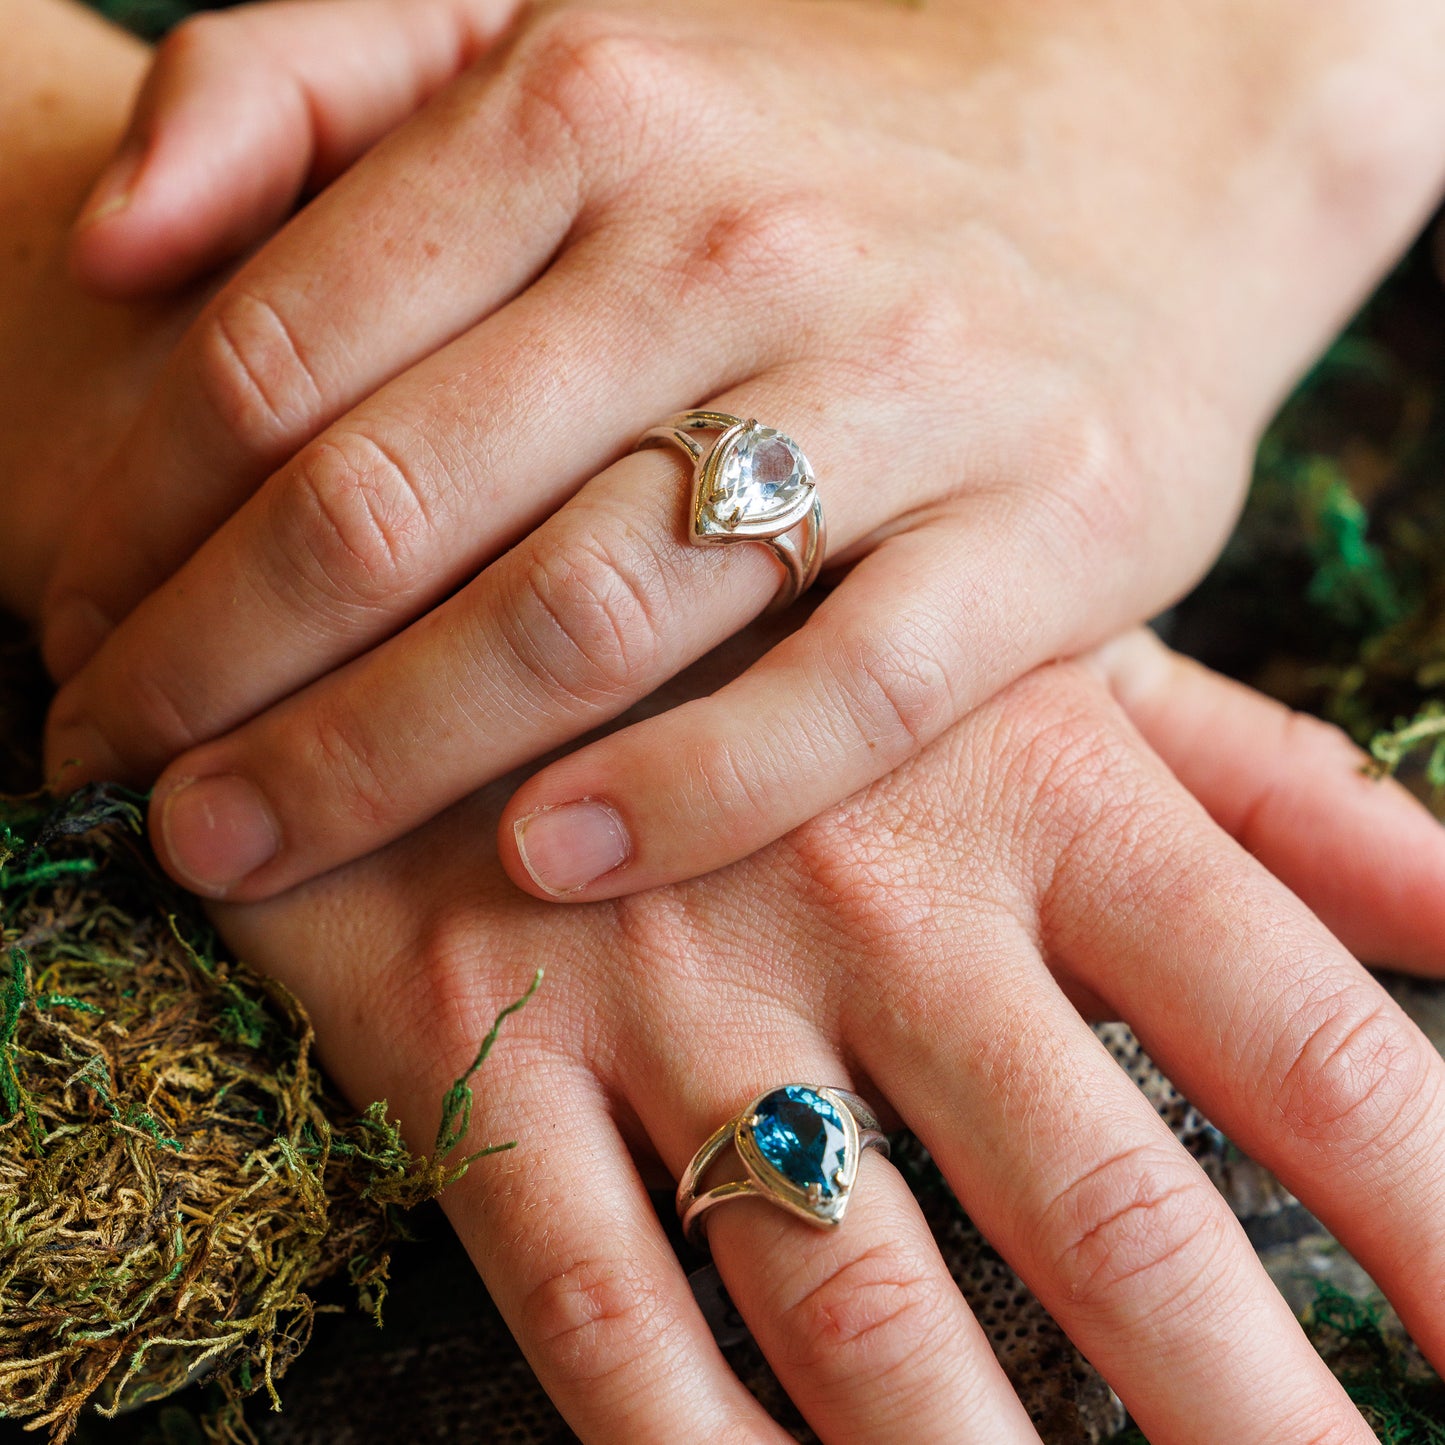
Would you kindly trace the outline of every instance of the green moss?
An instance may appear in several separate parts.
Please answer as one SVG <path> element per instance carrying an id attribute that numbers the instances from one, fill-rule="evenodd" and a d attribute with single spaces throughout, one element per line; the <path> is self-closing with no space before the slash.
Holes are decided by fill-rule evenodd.
<path id="1" fill-rule="evenodd" d="M 312 1027 L 287 991 L 221 955 L 201 916 L 155 872 L 140 837 L 139 799 L 114 788 L 90 788 L 57 806 L 37 798 L 0 800 L 0 958 L 0 1363 L 0 1416 L 49 1427 L 52 1440 L 64 1440 L 87 1405 L 105 1413 L 168 1394 L 203 1374 L 226 1404 L 205 1426 L 214 1439 L 246 1438 L 241 1399 L 259 1391 L 277 1403 L 277 1382 L 310 1336 L 316 1287 L 335 1274 L 349 1278 L 361 1308 L 381 1320 L 391 1244 L 402 1232 L 398 1211 L 433 1197 L 487 1150 L 453 1160 L 471 1116 L 471 1078 L 494 1046 L 504 1018 L 529 1000 L 539 980 L 499 1017 L 468 1072 L 448 1091 L 434 1155 L 413 1157 L 381 1102 L 353 1116 L 311 1066 Z"/>

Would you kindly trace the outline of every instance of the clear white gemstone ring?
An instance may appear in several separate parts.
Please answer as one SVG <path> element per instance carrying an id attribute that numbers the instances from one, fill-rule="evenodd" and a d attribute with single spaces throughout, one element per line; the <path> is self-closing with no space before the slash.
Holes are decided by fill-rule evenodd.
<path id="1" fill-rule="evenodd" d="M 813 469 L 796 443 L 778 431 L 726 413 L 694 409 L 676 415 L 645 433 L 636 447 L 675 446 L 693 463 L 693 488 L 689 519 L 689 540 L 696 545 L 749 541 L 765 543 L 779 560 L 786 574 L 770 610 L 788 606 L 814 583 L 823 562 L 826 528 Z"/>

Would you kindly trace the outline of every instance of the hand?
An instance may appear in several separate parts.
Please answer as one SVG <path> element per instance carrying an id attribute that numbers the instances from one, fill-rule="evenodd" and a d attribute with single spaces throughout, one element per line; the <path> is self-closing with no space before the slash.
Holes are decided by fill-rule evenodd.
<path id="1" fill-rule="evenodd" d="M 516 1138 L 520 1147 L 475 1171 L 443 1201 L 543 1382 L 583 1440 L 784 1440 L 732 1377 L 697 1312 L 640 1181 L 654 1154 L 674 1179 L 706 1136 L 758 1092 L 791 1079 L 835 1083 L 890 1105 L 930 1149 L 973 1218 L 1117 1389 L 1155 1445 L 1237 1439 L 1241 1445 L 1367 1445 L 1374 1437 L 1307 1343 L 1221 1199 L 1075 1012 L 1128 1019 L 1169 1075 L 1243 1148 L 1272 1167 L 1362 1261 L 1436 1365 L 1445 1362 L 1442 1062 L 1350 952 L 1440 974 L 1445 966 L 1445 834 L 1404 791 L 1362 778 L 1359 755 L 1337 734 L 1172 656 L 1138 634 L 1087 661 L 1045 668 L 1011 687 L 887 779 L 752 858 L 709 879 L 591 908 L 558 911 L 516 892 L 484 847 L 507 793 L 499 784 L 384 852 L 272 901 L 216 911 L 230 942 L 298 992 L 312 1011 L 329 1068 L 355 1098 L 389 1097 L 416 1139 L 432 1136 L 438 1099 L 500 1007 L 544 964 L 542 991 L 508 1026 L 481 1079 L 473 1144 Z M 760 1203 L 727 1204 L 709 1231 L 724 1281 L 784 1384 L 825 1442 L 1038 1441 L 955 1289 L 900 1175 L 867 1155 L 844 1227 L 825 1234 Z M 1323 908 L 1338 942 L 1297 899 Z"/>
<path id="2" fill-rule="evenodd" d="M 1077 651 L 1170 601 L 1198 575 L 1231 522 L 1255 433 L 1285 385 L 1417 225 L 1440 176 L 1445 114 L 1432 58 L 1445 42 L 1440 3 L 1300 8 L 934 4 L 917 11 L 832 0 L 598 4 L 315 7 L 246 11 L 184 31 L 157 65 L 123 180 L 132 200 L 94 222 L 78 252 L 84 272 L 122 287 L 187 273 L 273 219 L 307 181 L 322 181 L 475 50 L 482 59 L 328 189 L 224 287 L 182 345 L 72 538 L 50 593 L 45 645 L 62 690 L 48 737 L 51 766 L 158 783 L 151 822 L 159 851 L 177 877 L 213 897 L 259 899 L 397 837 L 476 787 L 612 718 L 758 612 L 777 588 L 777 566 L 762 548 L 685 545 L 686 470 L 669 455 L 624 453 L 646 426 L 699 401 L 776 425 L 802 441 L 821 477 L 838 585 L 808 623 L 721 692 L 579 748 L 527 782 L 502 815 L 500 854 L 512 879 L 539 896 L 604 898 L 699 873 L 746 854 L 898 764 L 999 687 L 1043 660 Z M 286 159 L 246 185 L 201 181 L 209 146 L 233 174 L 278 150 Z M 354 79 L 370 34 L 387 64 L 375 86 Z M 223 46 L 239 68 L 231 102 L 211 87 Z"/>
<path id="3" fill-rule="evenodd" d="M 41 597 L 66 536 L 77 524 L 99 460 L 114 450 L 199 303 L 192 296 L 128 307 L 109 306 L 78 292 L 65 275 L 64 242 L 75 213 L 120 130 L 146 65 L 146 49 L 77 6 L 28 0 L 3 13 L 6 41 L 0 48 L 0 531 L 5 550 L 0 576 L 0 607 L 31 620 L 39 617 Z"/>

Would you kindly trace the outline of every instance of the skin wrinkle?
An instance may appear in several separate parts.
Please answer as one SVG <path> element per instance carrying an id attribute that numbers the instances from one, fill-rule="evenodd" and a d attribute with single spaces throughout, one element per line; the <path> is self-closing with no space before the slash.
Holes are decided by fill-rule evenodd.
<path id="1" fill-rule="evenodd" d="M 198 343 L 198 369 L 204 393 L 215 417 L 249 452 L 271 465 L 285 457 L 272 437 L 287 435 L 301 416 L 324 409 L 325 390 L 305 353 L 296 324 L 286 322 L 278 304 L 255 292 L 231 290 L 208 309 Z"/>
<path id="2" fill-rule="evenodd" d="M 494 788 L 481 804 L 463 807 L 432 826 L 423 837 L 348 868 L 297 897 L 280 900 L 257 912 L 233 910 L 221 915 L 256 944 L 255 955 L 273 961 L 321 1005 L 317 1019 L 328 1022 L 350 1015 L 355 975 L 372 966 L 372 936 L 414 938 L 436 900 L 469 900 L 469 908 L 455 919 L 459 951 L 469 962 L 455 964 L 461 987 L 502 995 L 512 969 L 521 974 L 534 957 L 561 958 L 532 1015 L 515 1037 L 520 1060 L 528 1059 L 537 1039 L 555 1029 L 564 1034 L 574 1011 L 594 1019 L 594 1032 L 580 1040 L 579 1074 L 592 1072 L 593 1062 L 643 1015 L 611 1010 L 610 999 L 645 997 L 656 952 L 637 960 L 631 941 L 614 937 L 616 913 L 606 908 L 563 912 L 517 899 L 509 890 L 486 846 L 504 788 Z M 936 891 L 948 894 L 952 876 L 971 852 L 999 858 L 1014 873 L 1013 887 L 1026 891 L 1032 879 L 1014 857 L 1047 847 L 1022 811 L 1003 815 L 1001 839 L 987 816 L 999 799 L 984 789 L 977 796 L 961 793 L 949 838 L 930 849 L 922 838 L 890 821 L 889 795 L 935 772 L 944 779 L 937 791 L 948 793 L 955 777 L 1009 778 L 997 750 L 1013 747 L 1032 725 L 1053 726 L 1060 711 L 1085 735 L 1091 728 L 1138 746 L 1117 723 L 1102 689 L 1069 691 L 1075 670 L 1051 669 L 1050 686 L 1064 690 L 1056 712 L 1044 686 L 1018 690 L 990 706 L 898 778 L 874 786 L 857 817 L 861 828 L 873 817 L 886 844 L 900 854 L 898 876 L 934 879 Z M 769 948 L 796 958 L 801 978 L 807 939 L 829 939 L 834 903 L 785 845 L 734 870 L 727 878 L 729 897 L 724 906 L 709 904 L 710 887 L 688 893 L 690 965 L 701 976 L 711 968 L 743 997 L 749 988 L 749 956 L 711 947 L 712 939 L 752 929 L 768 940 Z M 463 1029 L 465 1018 L 445 1019 L 446 980 L 442 980 L 432 1006 L 442 1010 L 443 1023 L 422 1016 L 416 1024 L 377 1009 L 389 1027 L 418 1031 L 411 1040 L 393 1039 L 391 1055 L 368 1046 L 366 1038 L 335 1031 L 333 1048 L 349 1061 L 353 1079 L 365 1086 L 375 1080 L 395 1086 L 402 1095 L 417 1089 L 410 1051 L 434 1045 L 427 1028 Z M 853 950 L 841 957 L 830 956 L 825 945 L 819 952 L 831 978 L 845 977 L 847 987 L 860 993 L 891 982 L 902 989 L 900 956 L 894 951 Z M 1068 1012 L 1055 994 L 1036 1027 L 1063 1051 L 1054 1071 L 1086 1069 L 1102 1061 L 1097 1045 L 1058 1031 Z M 678 1056 L 686 1022 L 658 1001 L 657 1033 L 637 1043 L 638 1056 L 647 1059 L 650 1046 L 680 1059 L 680 1065 L 699 1071 L 710 1064 L 706 1051 Z M 913 980 L 924 1003 L 919 1016 L 941 1036 L 949 1011 L 959 1007 L 959 996 L 923 970 Z M 826 1021 L 829 1038 L 798 1031 L 784 1040 L 789 1050 L 828 1049 L 841 1055 L 861 1041 L 837 1019 Z M 486 1193 L 482 1183 L 449 1202 L 461 1228 L 471 1233 L 474 1249 L 487 1233 L 477 1206 Z M 328 896 L 337 900 L 336 913 L 354 916 L 353 932 L 339 939 L 310 932 L 323 924 L 304 907 Z M 540 1211 L 534 1206 L 510 1221 L 518 1237 L 556 1248 L 563 1240 L 563 1223 L 555 1217 L 542 1224 L 546 1234 L 529 1233 Z M 525 1074 L 520 1061 L 499 1076 L 498 1094 L 489 1105 L 505 1125 L 508 1106 L 523 1104 L 521 1095 L 507 1092 Z M 1020 1080 L 1005 1076 L 1009 1107 L 1031 1108 L 1041 1128 L 1048 1113 Z M 930 1062 L 934 1070 L 927 1081 L 942 1096 L 953 1084 L 941 1049 Z M 418 956 L 415 950 L 402 952 L 387 965 L 396 971 L 396 986 L 404 989 Z M 1229 1359 L 1209 1359 L 1210 1373 L 1195 1383 L 1203 1394 L 1216 1390 Z M 1063 771 L 1052 786 L 1081 787 L 1090 780 L 1086 770 Z M 1159 770 L 1140 767 L 1139 777 L 1162 791 L 1172 786 Z M 1268 933 L 1258 952 L 1265 968 L 1277 939 Z M 1030 1161 L 1046 1163 L 1045 1139 L 1040 1134 Z M 1278 1405 L 1269 1379 L 1259 1379 L 1261 1394 Z M 1422 1250 L 1430 1247 L 1428 1216 L 1421 1221 Z M 1163 1335 L 1149 1341 L 1156 1351 L 1177 1342 Z M 1087 1100 L 1079 1101 L 1079 1119 L 1095 1119 Z M 1301 1362 L 1300 1381 L 1313 1384 L 1318 1378 Z M 894 801 L 891 810 L 907 817 L 907 802 Z M 675 1107 L 675 1098 L 659 1094 L 660 1108 Z M 1042 1066 L 1050 1061 L 1041 1047 L 1032 1062 Z M 957 1176 L 972 1180 L 975 1171 L 955 1166 Z M 496 1274 L 503 1266 L 495 1259 L 483 1262 Z M 964 995 L 969 1008 L 980 1006 L 980 998 Z M 1107 1117 L 1097 1127 L 1106 1132 L 1115 1122 Z M 1202 857 L 1213 867 L 1219 866 L 1217 854 Z M 978 1171 L 989 1178 L 989 1155 Z M 487 1210 L 502 1208 L 496 1201 L 485 1200 Z M 1403 1293 L 1408 1303 L 1411 1283 L 1403 1282 Z M 700 1111 L 718 1100 L 703 1099 Z M 1058 810 L 1068 818 L 1070 803 Z M 1198 961 L 1203 974 L 1210 959 Z M 1200 1409 L 1197 1394 L 1189 1408 Z M 1272 1419 L 1285 1419 L 1282 1407 Z"/>
<path id="3" fill-rule="evenodd" d="M 583 109 L 601 103 L 593 72 L 620 73 L 632 83 L 644 84 L 638 77 L 645 69 L 647 86 L 656 87 L 658 94 L 670 88 L 693 89 L 668 75 L 666 65 L 658 67 L 652 43 L 623 14 L 599 12 L 588 17 L 587 25 L 594 27 L 579 37 L 574 29 L 563 42 L 558 38 L 561 28 L 549 14 L 546 29 L 535 42 L 536 51 L 526 63 L 550 73 L 546 82 Z M 614 96 L 609 103 L 617 105 L 622 113 L 621 126 L 636 122 L 636 107 L 630 106 L 628 94 L 619 99 Z M 698 52 L 690 46 L 683 58 L 688 80 L 699 63 Z M 1018 47 L 1020 55 L 1033 55 L 1029 47 L 1037 42 L 1037 34 L 1029 31 Z M 648 54 L 649 64 L 644 67 L 637 58 L 638 46 Z M 1039 61 L 1045 69 L 1061 62 L 1055 57 Z M 752 68 L 762 75 L 767 71 L 753 56 Z M 1013 125 L 1027 129 L 1026 120 L 1015 116 Z M 645 96 L 653 97 L 653 90 L 644 89 Z M 633 163 L 625 159 L 624 170 Z"/>
<path id="4" fill-rule="evenodd" d="M 629 29 L 625 18 L 615 13 L 603 15 L 590 17 L 587 24 L 596 26 L 579 39 L 574 30 L 564 46 L 549 32 L 536 41 L 540 62 L 534 56 L 531 62 L 553 70 L 549 83 L 557 87 L 559 95 L 567 91 L 569 86 L 579 93 L 572 96 L 574 102 L 585 106 L 595 103 L 597 87 L 589 77 L 591 70 L 623 67 L 625 75 L 633 72 L 626 68 L 641 69 L 635 58 L 639 43 L 645 51 L 650 43 L 644 38 L 639 42 L 639 30 Z M 664 75 L 666 68 L 650 65 L 647 83 L 664 89 L 681 83 Z M 620 124 L 633 120 L 625 94 L 618 103 L 625 114 Z M 690 50 L 686 57 L 689 77 L 698 61 L 698 55 Z M 270 886 L 283 886 L 286 878 L 278 871 L 272 878 Z M 317 858 L 312 866 L 322 866 L 323 860 Z M 1022 658 L 1017 665 L 1022 665 L 1028 658 Z M 645 849 L 640 856 L 648 856 Z M 1025 44 L 1024 53 L 1030 53 Z"/>

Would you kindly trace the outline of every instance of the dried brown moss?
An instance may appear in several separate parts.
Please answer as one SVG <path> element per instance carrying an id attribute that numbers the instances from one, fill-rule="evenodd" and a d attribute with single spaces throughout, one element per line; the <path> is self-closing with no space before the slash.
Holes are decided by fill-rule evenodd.
<path id="1" fill-rule="evenodd" d="M 303 1010 L 283 988 L 218 955 L 205 924 L 154 871 L 141 839 L 138 800 L 115 789 L 89 789 L 56 809 L 38 799 L 0 801 L 0 1418 L 18 1418 L 64 1441 L 87 1404 L 107 1415 L 206 1375 L 229 1404 L 208 1425 L 215 1440 L 250 1439 L 238 1402 L 258 1390 L 276 1400 L 276 1382 L 310 1337 L 316 1287 L 338 1273 L 350 1277 L 361 1307 L 381 1319 L 391 1243 L 402 1233 L 397 1211 L 432 1197 L 471 1162 L 448 1157 L 464 1134 L 472 1100 L 465 1076 L 448 1095 L 433 1157 L 410 1155 L 381 1103 L 355 1116 L 331 1093 L 311 1062 L 312 1031 Z M 495 1027 L 472 1068 L 479 1067 L 496 1036 Z"/>

